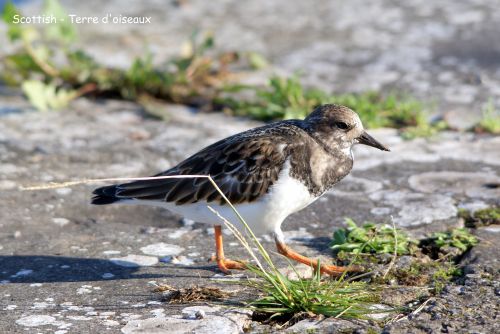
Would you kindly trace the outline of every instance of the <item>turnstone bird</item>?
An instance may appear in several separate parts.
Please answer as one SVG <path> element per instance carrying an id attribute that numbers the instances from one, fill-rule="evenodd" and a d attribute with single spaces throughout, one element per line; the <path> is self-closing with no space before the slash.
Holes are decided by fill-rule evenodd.
<path id="1" fill-rule="evenodd" d="M 273 123 L 234 135 L 210 145 L 177 165 L 154 176 L 185 175 L 210 175 L 244 219 L 255 234 L 273 234 L 279 252 L 289 258 L 316 268 L 318 261 L 301 255 L 285 244 L 281 225 L 287 216 L 304 208 L 312 203 L 349 173 L 353 165 L 352 145 L 364 144 L 386 151 L 390 151 L 366 132 L 358 115 L 346 106 L 328 104 L 317 107 L 305 120 L 286 120 Z M 144 204 L 163 207 L 192 220 L 212 225 L 215 231 L 216 249 L 216 258 L 219 269 L 227 274 L 230 269 L 245 269 L 244 263 L 225 259 L 223 250 L 220 218 L 208 209 L 208 205 L 240 229 L 244 229 L 234 213 L 207 178 L 143 180 L 102 187 L 94 190 L 92 203 L 99 205 L 115 203 Z M 349 268 L 323 264 L 319 268 L 323 274 L 339 275 Z"/>

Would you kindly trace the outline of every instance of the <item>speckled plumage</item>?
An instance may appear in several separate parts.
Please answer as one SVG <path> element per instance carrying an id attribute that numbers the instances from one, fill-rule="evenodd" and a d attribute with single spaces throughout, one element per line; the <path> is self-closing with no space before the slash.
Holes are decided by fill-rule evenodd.
<path id="1" fill-rule="evenodd" d="M 237 134 L 217 142 L 200 151 L 167 171 L 158 174 L 155 176 L 180 175 L 210 175 L 233 204 L 253 201 L 267 192 L 276 181 L 286 159 L 290 157 L 291 169 L 291 176 L 298 179 L 306 185 L 310 192 L 317 196 L 324 192 L 349 173 L 352 166 L 352 155 L 346 155 L 335 148 L 328 148 L 323 142 L 322 138 L 311 132 L 316 130 L 304 121 L 296 120 L 289 120 L 274 123 Z M 156 180 L 138 181 L 119 185 L 100 188 L 95 191 L 94 203 L 102 197 L 131 198 L 142 200 L 162 200 L 166 202 L 174 202 L 179 205 L 201 201 L 223 203 L 222 198 L 207 179 L 164 179 Z"/>

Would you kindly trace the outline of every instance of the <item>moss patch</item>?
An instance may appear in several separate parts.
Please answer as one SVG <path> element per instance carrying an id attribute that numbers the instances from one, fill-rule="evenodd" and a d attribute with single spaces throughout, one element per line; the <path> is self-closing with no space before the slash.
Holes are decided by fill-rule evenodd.
<path id="1" fill-rule="evenodd" d="M 336 230 L 332 243 L 332 248 L 336 254 L 339 261 L 344 264 L 354 259 L 354 263 L 359 264 L 370 269 L 374 272 L 371 281 L 377 284 L 388 284 L 392 286 L 401 286 L 426 288 L 433 293 L 440 293 L 446 284 L 462 274 L 457 264 L 465 252 L 478 243 L 477 239 L 465 229 L 455 229 L 448 231 L 434 233 L 419 241 L 409 238 L 404 232 L 387 225 L 368 223 L 359 226 L 350 219 L 346 219 L 347 228 Z"/>
<path id="2" fill-rule="evenodd" d="M 472 212 L 462 209 L 459 210 L 459 215 L 464 221 L 465 226 L 472 228 L 475 228 L 481 226 L 485 226 L 495 224 L 500 224 L 500 206 L 493 206 L 486 208 L 482 209 Z"/>

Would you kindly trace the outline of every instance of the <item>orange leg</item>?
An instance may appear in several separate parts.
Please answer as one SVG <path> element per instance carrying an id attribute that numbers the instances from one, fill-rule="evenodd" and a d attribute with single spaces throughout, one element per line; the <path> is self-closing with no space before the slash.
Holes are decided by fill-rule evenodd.
<path id="1" fill-rule="evenodd" d="M 240 270 L 247 269 L 244 263 L 231 260 L 225 259 L 224 255 L 223 244 L 222 230 L 220 225 L 215 225 L 214 228 L 215 232 L 216 252 L 216 258 L 217 264 L 220 270 L 226 274 L 230 274 L 229 269 L 235 269 Z"/>
<path id="2" fill-rule="evenodd" d="M 318 270 L 318 261 L 304 256 L 296 252 L 281 241 L 277 239 L 275 239 L 276 244 L 278 252 L 283 255 L 298 262 L 314 267 L 315 270 Z M 321 273 L 327 274 L 333 276 L 339 276 L 346 272 L 358 272 L 363 270 L 363 268 L 356 266 L 345 267 L 330 265 L 321 264 L 319 269 Z"/>

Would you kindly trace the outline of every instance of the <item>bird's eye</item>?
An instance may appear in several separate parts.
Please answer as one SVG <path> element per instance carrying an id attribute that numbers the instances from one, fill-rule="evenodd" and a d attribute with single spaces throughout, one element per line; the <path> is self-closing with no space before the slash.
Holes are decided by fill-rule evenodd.
<path id="1" fill-rule="evenodd" d="M 349 128 L 348 124 L 344 122 L 337 122 L 336 121 L 335 126 L 340 129 L 345 130 Z"/>

